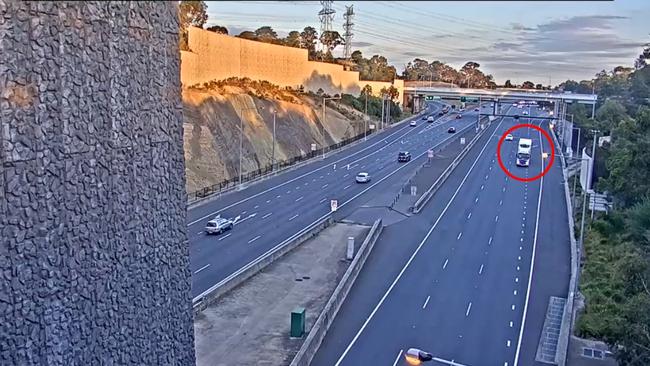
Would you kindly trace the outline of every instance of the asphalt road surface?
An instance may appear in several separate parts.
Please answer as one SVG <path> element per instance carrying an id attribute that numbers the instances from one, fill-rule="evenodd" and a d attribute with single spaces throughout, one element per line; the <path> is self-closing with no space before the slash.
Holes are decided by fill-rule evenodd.
<path id="1" fill-rule="evenodd" d="M 466 128 L 474 128 L 479 113 L 472 110 L 464 113 L 462 119 L 455 119 L 453 113 L 438 119 L 437 112 L 441 105 L 431 103 L 427 109 L 437 120 L 433 123 L 428 123 L 420 117 L 414 117 L 399 125 L 370 136 L 367 140 L 339 152 L 328 155 L 324 159 L 316 158 L 313 162 L 250 186 L 240 191 L 230 193 L 189 210 L 188 215 L 188 234 L 190 242 L 190 264 L 192 272 L 192 296 L 198 295 L 309 225 L 330 212 L 330 200 L 337 199 L 339 207 L 354 207 L 378 194 L 385 194 L 386 189 L 405 179 L 425 159 L 426 150 L 454 137 L 446 131 L 451 125 L 459 132 Z M 228 218 L 239 217 L 234 229 L 220 235 L 206 235 L 204 229 L 206 222 L 218 214 Z M 397 153 L 402 150 L 409 150 L 414 158 L 408 163 L 397 163 Z M 369 184 L 356 184 L 355 175 L 361 171 L 370 173 L 372 179 Z M 409 127 L 409 121 L 416 119 L 417 127 Z"/>
<path id="2" fill-rule="evenodd" d="M 510 178 L 499 167 L 496 154 L 498 140 L 507 129 L 518 123 L 547 124 L 540 120 L 505 118 L 499 123 L 493 123 L 482 140 L 468 155 L 421 214 L 386 228 L 314 359 L 311 365 L 405 365 L 403 352 L 412 347 L 423 349 L 437 357 L 433 364 L 468 365 L 533 365 L 549 295 L 566 297 L 569 268 L 568 235 L 560 166 L 557 158 L 544 179 L 525 183 Z M 550 151 L 549 143 L 536 130 L 526 128 L 513 131 L 514 141 L 504 141 L 501 151 L 504 166 L 515 175 L 526 178 L 540 174 L 548 160 L 542 159 L 542 151 Z M 514 165 L 519 137 L 532 138 L 533 148 L 530 168 L 521 168 Z M 530 115 L 544 115 L 541 111 L 533 109 Z M 521 113 L 515 108 L 507 108 L 510 114 Z"/>

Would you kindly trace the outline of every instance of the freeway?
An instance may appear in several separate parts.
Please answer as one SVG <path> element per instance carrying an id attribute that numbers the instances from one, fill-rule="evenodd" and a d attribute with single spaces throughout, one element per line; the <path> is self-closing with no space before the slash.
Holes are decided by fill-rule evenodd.
<path id="1" fill-rule="evenodd" d="M 360 205 L 377 194 L 383 194 L 415 170 L 426 154 L 426 150 L 455 136 L 447 133 L 448 126 L 453 125 L 459 131 L 468 128 L 473 128 L 477 120 L 477 112 L 469 111 L 460 120 L 447 115 L 430 124 L 418 118 L 416 127 L 410 127 L 407 121 L 397 126 L 370 136 L 368 140 L 339 152 L 260 182 L 242 190 L 209 201 L 188 210 L 188 235 L 190 242 L 190 264 L 192 272 L 192 296 L 197 296 L 304 228 L 330 212 L 330 199 L 338 199 L 339 207 Z M 218 214 L 224 217 L 239 217 L 234 229 L 218 236 L 207 236 L 203 230 L 206 222 Z M 361 171 L 369 172 L 373 179 L 369 184 L 355 184 L 355 175 Z M 396 157 L 399 150 L 409 150 L 414 159 L 408 163 L 398 163 Z M 434 114 L 440 107 L 436 104 L 430 104 L 427 111 Z"/>
<path id="2" fill-rule="evenodd" d="M 514 118 L 504 118 L 500 123 L 494 123 L 421 214 L 386 228 L 313 360 L 312 365 L 402 365 L 405 351 L 412 347 L 423 349 L 436 357 L 434 364 L 465 365 L 533 365 L 538 342 L 549 296 L 566 296 L 569 257 L 566 209 L 561 191 L 561 168 L 556 161 L 543 179 L 525 183 L 511 179 L 499 168 L 496 156 L 498 138 L 515 123 Z M 540 151 L 549 151 L 550 147 L 537 131 L 527 128 L 514 131 L 515 140 L 503 144 L 501 153 L 507 169 L 519 176 L 532 177 L 544 169 Z M 518 169 L 514 162 L 518 137 L 533 138 L 532 166 Z M 521 118 L 518 123 L 538 123 Z"/>

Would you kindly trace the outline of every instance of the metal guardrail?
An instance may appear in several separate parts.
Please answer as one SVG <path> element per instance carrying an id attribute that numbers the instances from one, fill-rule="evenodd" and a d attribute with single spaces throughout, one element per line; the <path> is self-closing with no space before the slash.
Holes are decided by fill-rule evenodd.
<path id="1" fill-rule="evenodd" d="M 220 298 L 220 297 L 260 271 L 299 245 L 330 225 L 332 221 L 331 213 L 309 225 L 269 250 L 265 253 L 236 271 L 193 299 L 193 308 L 195 313 L 202 311 L 209 305 Z"/>

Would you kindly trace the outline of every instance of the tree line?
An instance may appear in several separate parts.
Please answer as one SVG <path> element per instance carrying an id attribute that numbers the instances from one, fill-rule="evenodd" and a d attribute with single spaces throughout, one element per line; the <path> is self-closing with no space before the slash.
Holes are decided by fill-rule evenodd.
<path id="1" fill-rule="evenodd" d="M 598 93 L 598 102 L 594 120 L 590 119 L 591 109 L 580 104 L 570 105 L 569 112 L 575 116 L 574 122 L 586 133 L 584 144 L 590 144 L 594 137 L 592 130 L 598 130 L 598 136 L 611 136 L 611 142 L 598 147 L 596 152 L 597 190 L 607 192 L 613 198 L 614 210 L 606 215 L 599 215 L 586 231 L 584 246 L 586 261 L 582 270 L 580 289 L 586 299 L 584 312 L 579 317 L 576 330 L 579 336 L 602 339 L 614 347 L 619 364 L 637 366 L 650 365 L 650 64 L 650 44 L 647 44 L 642 53 L 635 61 L 635 68 L 619 66 L 610 71 L 602 70 L 593 79 L 580 81 L 568 80 L 558 85 L 558 89 L 580 93 Z"/>

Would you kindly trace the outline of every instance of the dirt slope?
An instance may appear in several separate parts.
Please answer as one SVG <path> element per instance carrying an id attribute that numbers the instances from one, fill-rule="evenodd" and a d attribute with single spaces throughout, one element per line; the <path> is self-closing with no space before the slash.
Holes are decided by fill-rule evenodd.
<path id="1" fill-rule="evenodd" d="M 323 124 L 321 103 L 306 95 L 300 95 L 284 90 L 256 90 L 248 86 L 226 86 L 198 89 L 184 89 L 182 94 L 184 107 L 184 135 L 187 181 L 186 188 L 189 193 L 238 175 L 240 134 L 239 129 L 241 116 L 243 121 L 242 158 L 242 169 L 244 173 L 258 169 L 271 163 L 273 147 L 273 110 L 277 110 L 276 119 L 276 144 L 275 157 L 277 161 L 308 153 L 313 142 L 319 149 L 323 144 L 329 145 L 361 133 L 364 125 L 362 114 L 348 107 L 332 102 L 327 103 L 325 120 Z"/>

